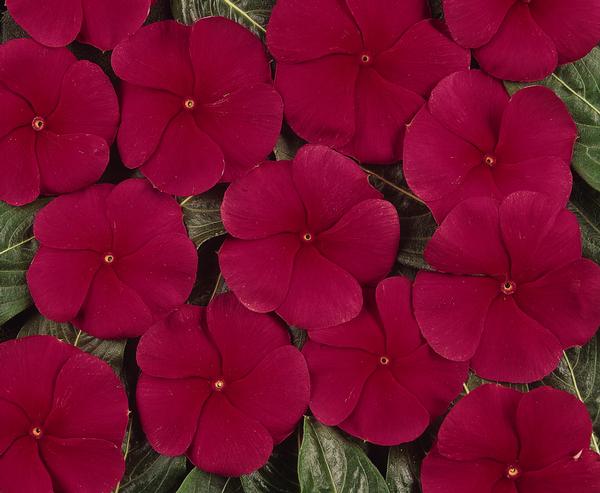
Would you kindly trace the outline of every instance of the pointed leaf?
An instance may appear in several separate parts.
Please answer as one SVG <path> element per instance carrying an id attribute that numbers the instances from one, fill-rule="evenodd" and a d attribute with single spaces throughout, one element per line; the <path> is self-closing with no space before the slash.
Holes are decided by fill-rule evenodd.
<path id="1" fill-rule="evenodd" d="M 181 202 L 185 223 L 190 237 L 198 248 L 205 242 L 213 238 L 226 234 L 221 218 L 220 209 L 223 197 L 223 193 L 221 189 L 215 189 L 200 195 L 189 197 Z"/>
<path id="2" fill-rule="evenodd" d="M 570 202 L 567 207 L 577 216 L 581 229 L 584 256 L 600 264 L 600 192 L 589 187 L 583 180 L 576 178 L 574 184 Z"/>
<path id="3" fill-rule="evenodd" d="M 419 486 L 420 463 L 423 458 L 423 454 L 416 443 L 411 443 L 405 445 L 390 447 L 388 453 L 388 457 L 386 475 L 386 481 L 389 487 L 390 493 L 417 493 L 420 491 Z"/>
<path id="4" fill-rule="evenodd" d="M 243 493 L 239 479 L 235 478 L 226 478 L 202 471 L 196 468 L 190 472 L 176 492 L 177 493 Z"/>

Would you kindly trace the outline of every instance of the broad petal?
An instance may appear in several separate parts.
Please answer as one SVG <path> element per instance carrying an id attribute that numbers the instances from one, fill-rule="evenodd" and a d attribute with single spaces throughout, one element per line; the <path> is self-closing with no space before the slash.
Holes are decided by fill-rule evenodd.
<path id="1" fill-rule="evenodd" d="M 2 114 L 0 114 L 0 140 L 17 128 L 31 124 L 35 115 L 26 100 L 11 91 L 4 88 L 0 88 L 0 103 L 3 109 Z"/>
<path id="2" fill-rule="evenodd" d="M 463 461 L 477 461 L 481 459 L 489 459 L 496 460 L 502 463 L 503 473 L 506 465 L 512 463 L 518 458 L 519 444 L 516 428 L 516 418 L 517 408 L 523 394 L 512 389 L 490 384 L 478 387 L 452 409 L 443 422 L 439 431 L 437 445 L 441 454 L 448 459 Z"/>
<path id="3" fill-rule="evenodd" d="M 197 124 L 221 149 L 225 158 L 225 170 L 222 180 L 229 182 L 244 175 L 247 171 L 261 162 L 271 153 L 281 129 L 283 110 L 281 98 L 271 85 L 261 83 L 252 87 L 244 88 L 224 96 L 217 101 L 205 104 L 195 114 Z"/>
<path id="4" fill-rule="evenodd" d="M 531 283 L 524 284 L 516 293 L 516 300 L 520 308 L 527 314 L 552 332 L 560 342 L 563 348 L 579 345 L 583 345 L 591 339 L 600 324 L 600 307 L 597 301 L 600 296 L 600 269 L 597 264 L 587 259 L 581 259 L 561 268 L 551 272 Z"/>
<path id="5" fill-rule="evenodd" d="M 525 474 L 519 481 L 519 487 L 525 489 L 529 493 L 565 493 L 573 491 L 580 493 L 594 493 L 598 491 L 600 487 L 600 462 L 587 462 L 583 460 L 572 460 L 568 459 L 554 464 L 541 470 Z"/>
<path id="6" fill-rule="evenodd" d="M 125 462 L 121 450 L 121 444 L 116 444 L 103 440 L 86 438 L 74 439 L 61 439 L 53 437 L 47 437 L 40 446 L 40 453 L 56 488 L 60 491 L 111 491 L 121 479 L 125 471 Z"/>
<path id="7" fill-rule="evenodd" d="M 41 191 L 45 194 L 58 194 L 78 190 L 98 181 L 107 166 L 110 156 L 109 146 L 104 139 L 95 135 L 77 133 L 65 135 L 60 135 L 47 131 L 37 136 L 36 145 L 36 153 L 39 170 Z"/>
<path id="8" fill-rule="evenodd" d="M 300 234 L 305 226 L 306 219 L 304 207 L 293 182 L 291 165 L 288 161 L 272 162 L 267 161 L 232 183 L 226 190 L 221 208 L 222 220 L 228 232 L 235 237 L 247 240 L 265 238 L 272 235 L 284 232 Z"/>
<path id="9" fill-rule="evenodd" d="M 542 378 L 555 369 L 562 355 L 562 347 L 556 337 L 548 330 L 524 313 L 510 297 L 500 296 L 494 300 L 490 307 L 486 317 L 484 330 L 477 350 L 471 361 L 471 366 L 477 375 L 489 380 L 517 383 L 528 383 Z"/>
<path id="10" fill-rule="evenodd" d="M 413 291 L 413 302 L 416 319 L 426 340 L 438 354 L 454 361 L 468 361 L 475 353 L 479 345 L 486 314 L 493 300 L 499 292 L 498 281 L 484 277 L 456 276 L 424 272 L 419 272 L 415 280 Z"/>
<path id="11" fill-rule="evenodd" d="M 409 28 L 391 48 L 377 56 L 374 62 L 379 73 L 387 79 L 426 98 L 439 81 L 448 75 L 458 71 L 468 69 L 470 62 L 470 52 L 454 43 L 450 37 L 444 32 L 441 24 L 437 21 L 425 20 Z M 386 13 L 379 21 L 395 17 L 390 13 L 397 13 L 404 16 L 404 5 L 403 8 L 394 8 Z M 422 1 L 411 3 L 418 3 L 421 8 L 425 7 Z"/>
<path id="12" fill-rule="evenodd" d="M 31 429 L 31 422 L 29 418 L 19 406 L 5 399 L 0 399 L 0 419 L 2 423 L 2 428 L 0 428 L 0 462 L 2 456 L 13 444 L 19 437 L 28 436 Z"/>
<path id="13" fill-rule="evenodd" d="M 346 419 L 352 412 L 361 396 L 362 389 L 367 379 L 378 367 L 378 358 L 374 355 L 358 349 L 336 348 L 319 344 L 309 340 L 303 346 L 302 353 L 306 359 L 310 374 L 311 390 L 310 409 L 318 420 L 329 426 L 337 425 Z"/>
<path id="14" fill-rule="evenodd" d="M 52 320 L 63 322 L 71 321 L 77 316 L 86 298 L 92 282 L 102 263 L 101 256 L 97 252 L 75 250 L 71 251 L 55 249 L 42 245 L 38 250 L 34 259 L 27 272 L 27 282 L 31 295 L 38 310 L 46 317 Z"/>
<path id="15" fill-rule="evenodd" d="M 192 462 L 198 467 L 204 471 L 224 476 L 238 476 L 251 473 L 264 465 L 267 461 L 273 449 L 273 441 L 268 431 L 257 421 L 249 417 L 231 405 L 224 395 L 216 393 L 205 403 L 199 422 L 198 430 L 188 454 Z"/>
<path id="16" fill-rule="evenodd" d="M 118 44 L 113 51 L 111 58 L 112 67 L 118 77 L 132 84 L 145 87 L 166 90 L 185 99 L 194 93 L 194 75 L 189 50 L 191 27 L 170 20 L 166 20 L 150 24 L 142 28 L 134 35 Z"/>
<path id="17" fill-rule="evenodd" d="M 300 240 L 296 234 L 279 234 L 267 238 L 254 240 L 240 240 L 233 238 L 227 238 L 219 250 L 219 265 L 227 284 L 244 306 L 254 311 L 265 313 L 276 309 L 285 301 L 289 288 L 296 255 L 300 247 Z"/>
<path id="18" fill-rule="evenodd" d="M 203 406 L 210 395 L 211 389 L 209 381 L 199 378 L 166 379 L 152 377 L 142 372 L 137 385 L 136 396 L 137 404 L 143 429 L 152 447 L 161 454 L 171 456 L 182 455 L 190 447 L 198 426 L 198 422 Z"/>
<path id="19" fill-rule="evenodd" d="M 295 347 L 289 345 L 275 350 L 268 355 L 245 377 L 232 383 L 226 390 L 227 397 L 236 408 L 242 410 L 263 425 L 269 431 L 275 444 L 284 440 L 293 430 L 307 408 L 310 396 L 310 381 L 306 362 L 303 356 Z"/>
<path id="20" fill-rule="evenodd" d="M 37 41 L 47 46 L 60 47 L 68 45 L 76 38 L 82 23 L 82 9 L 80 0 L 51 0 L 43 2 L 32 2 L 28 0 L 7 0 L 6 5 L 12 18 L 30 35 Z"/>
<path id="21" fill-rule="evenodd" d="M 322 255 L 351 274 L 362 284 L 369 284 L 380 280 L 388 273 L 395 259 L 397 253 L 400 235 L 400 225 L 397 211 L 391 203 L 383 200 L 372 199 L 361 202 L 350 209 L 334 226 L 320 234 L 317 239 L 317 248 Z"/>
<path id="22" fill-rule="evenodd" d="M 356 130 L 351 141 L 342 147 L 343 151 L 356 157 L 359 161 L 377 164 L 389 164 L 402 158 L 402 144 L 406 126 L 417 112 L 424 105 L 424 100 L 417 94 L 410 90 L 386 80 L 373 69 L 369 68 L 360 72 L 356 86 Z"/>
<path id="23" fill-rule="evenodd" d="M 574 457 L 582 451 L 588 449 L 592 432 L 592 423 L 588 412 L 584 404 L 574 395 L 547 387 L 540 387 L 524 395 L 519 404 L 517 412 L 517 425 L 521 447 L 519 457 L 519 462 L 526 470 L 535 470 L 550 466 L 562 459 Z"/>
<path id="24" fill-rule="evenodd" d="M 290 337 L 283 325 L 277 318 L 271 315 L 260 314 L 250 311 L 241 304 L 232 293 L 227 293 L 214 298 L 207 308 L 207 321 L 208 331 L 212 340 L 220 352 L 224 377 L 231 381 L 242 378 L 255 368 L 269 353 L 282 346 L 288 346 L 290 342 Z"/>
<path id="25" fill-rule="evenodd" d="M 206 134 L 198 128 L 192 115 L 186 112 L 182 112 L 171 121 L 165 131 L 160 144 L 153 155 L 147 160 L 141 168 L 141 172 L 161 191 L 180 196 L 199 194 L 211 188 L 221 179 L 224 169 L 224 156 L 218 145 Z"/>
<path id="26" fill-rule="evenodd" d="M 353 54 L 362 49 L 362 40 L 361 35 L 351 14 L 348 9 L 345 1 L 335 0 L 291 0 L 277 3 L 272 11 L 267 30 L 267 42 L 269 50 L 277 60 L 278 64 L 300 62 L 316 59 L 333 54 Z"/>
<path id="27" fill-rule="evenodd" d="M 185 304 L 169 314 L 165 319 L 160 321 L 149 329 L 141 338 L 137 348 L 136 357 L 138 365 L 146 375 L 163 378 L 176 378 L 201 377 L 208 379 L 219 373 L 220 367 L 220 357 L 214 345 L 208 337 L 202 321 L 205 311 L 203 307 Z"/>
<path id="28" fill-rule="evenodd" d="M 325 258 L 313 246 L 305 246 L 297 253 L 287 296 L 282 304 L 275 310 L 288 324 L 303 328 L 320 328 L 329 327 L 349 321 L 358 315 L 362 307 L 362 291 L 359 283 L 352 275 L 337 265 Z"/>
<path id="29" fill-rule="evenodd" d="M 484 71 L 500 79 L 522 81 L 536 81 L 542 79 L 554 71 L 558 62 L 556 47 L 553 41 L 548 36 L 536 23 L 531 16 L 529 6 L 521 2 L 515 2 L 496 33 L 488 43 L 474 51 L 474 56 Z"/>
<path id="30" fill-rule="evenodd" d="M 296 134 L 311 143 L 338 146 L 346 144 L 355 133 L 355 88 L 360 66 L 352 55 L 330 55 L 316 60 L 295 64 L 279 63 L 276 69 L 275 86 L 283 99 L 285 119 Z"/>
<path id="31" fill-rule="evenodd" d="M 348 418 L 339 424 L 340 428 L 352 435 L 379 445 L 389 446 L 411 441 L 420 436 L 429 424 L 430 417 L 427 411 L 415 397 L 397 382 L 389 371 L 381 369 L 371 374 L 363 387 L 361 396 L 356 406 Z"/>
<path id="32" fill-rule="evenodd" d="M 119 122 L 119 105 L 115 91 L 109 79 L 99 66 L 87 61 L 81 60 L 70 66 L 63 79 L 60 96 L 56 108 L 48 117 L 48 129 L 59 134 L 72 134 L 76 133 L 97 135 L 102 138 L 110 145 L 114 140 Z"/>
<path id="33" fill-rule="evenodd" d="M 0 142 L 0 153 L 3 157 L 0 164 L 0 172 L 2 176 L 0 183 L 0 200 L 4 201 L 11 205 L 20 206 L 34 201 L 40 195 L 40 177 L 35 152 L 35 135 L 31 128 L 21 127 L 6 135 Z"/>
<path id="34" fill-rule="evenodd" d="M 350 159 L 326 147 L 309 145 L 301 148 L 293 161 L 292 172 L 294 183 L 306 208 L 308 226 L 312 233 L 318 233 L 333 226 L 343 215 L 355 205 L 365 200 L 382 198 L 381 194 L 370 185 L 367 175 Z"/>
<path id="35" fill-rule="evenodd" d="M 45 493 L 54 493 L 52 480 L 47 470 L 45 465 L 40 458 L 37 446 L 34 440 L 28 436 L 20 439 L 14 443 L 7 453 L 0 455 L 0 490 L 4 493 L 22 493 L 26 492 Z"/>

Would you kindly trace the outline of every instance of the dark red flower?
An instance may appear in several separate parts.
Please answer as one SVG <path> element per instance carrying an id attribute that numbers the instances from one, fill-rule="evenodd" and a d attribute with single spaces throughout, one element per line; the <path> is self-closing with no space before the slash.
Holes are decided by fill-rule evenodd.
<path id="1" fill-rule="evenodd" d="M 596 0 L 443 0 L 445 19 L 455 41 L 462 46 L 474 49 L 474 55 L 482 69 L 500 79 L 531 81 L 540 80 L 552 73 L 558 65 L 574 61 L 584 56 L 600 42 L 600 3 Z"/>
<path id="2" fill-rule="evenodd" d="M 78 61 L 67 48 L 46 48 L 31 40 L 19 39 L 7 42 L 0 47 L 0 104 L 3 108 L 0 123 L 0 156 L 2 154 L 0 180 L 0 199 L 13 205 L 21 205 L 34 201 L 40 194 L 56 194 L 77 190 L 98 181 L 109 160 L 109 149 L 115 135 L 119 119 L 119 108 L 115 92 L 108 78 L 98 66 L 87 61 Z"/>
<path id="3" fill-rule="evenodd" d="M 200 20 L 190 27 L 171 21 L 158 22 L 142 28 L 136 35 L 116 47 L 112 56 L 112 65 L 117 75 L 125 81 L 122 85 L 122 119 L 118 137 L 118 146 L 124 163 L 131 168 L 138 168 L 160 190 L 178 195 L 198 194 L 209 189 L 220 180 L 230 181 L 265 159 L 272 150 L 280 131 L 283 111 L 281 98 L 273 88 L 267 56 L 260 40 L 239 24 L 221 17 L 208 17 Z"/>
<path id="4" fill-rule="evenodd" d="M 594 334 L 600 323 L 600 267 L 590 260 L 582 259 L 580 230 L 576 217 L 546 196 L 536 192 L 515 192 L 499 203 L 491 198 L 477 198 L 466 200 L 453 209 L 435 233 L 425 251 L 425 260 L 440 273 L 420 271 L 415 280 L 413 300 L 416 318 L 427 341 L 441 355 L 454 361 L 469 361 L 477 374 L 486 379 L 513 382 L 529 382 L 540 379 L 556 367 L 564 349 L 572 346 L 585 344 Z"/>
<path id="5" fill-rule="evenodd" d="M 433 91 L 427 105 L 422 108 L 408 127 L 405 138 L 403 167 L 406 179 L 412 190 L 427 203 L 439 223 L 455 205 L 468 198 L 480 196 L 502 199 L 513 192 L 523 190 L 543 192 L 565 205 L 569 197 L 572 183 L 570 165 L 577 128 L 565 105 L 551 90 L 541 86 L 528 87 L 509 97 L 501 82 L 478 71 L 474 70 L 455 73 L 441 81 Z"/>
<path id="6" fill-rule="evenodd" d="M 137 388 L 137 401 L 143 428 L 153 448 L 163 455 L 177 456 L 185 453 L 195 465 L 205 471 L 228 476 L 237 476 L 252 472 L 265 464 L 275 444 L 281 442 L 292 432 L 307 406 L 309 398 L 309 376 L 305 361 L 300 352 L 290 344 L 289 334 L 278 320 L 271 316 L 252 312 L 243 307 L 231 292 L 214 298 L 207 308 L 189 305 L 184 305 L 148 331 L 141 339 L 137 352 L 137 361 L 142 371 Z"/>
<path id="7" fill-rule="evenodd" d="M 308 364 L 311 380 L 311 410 L 317 419 L 329 426 L 337 425 L 343 430 L 362 439 L 381 445 L 393 445 L 413 440 L 423 433 L 433 417 L 443 414 L 452 400 L 459 394 L 467 375 L 468 364 L 459 362 L 452 362 L 437 355 L 423 340 L 412 312 L 411 299 L 411 281 L 402 277 L 393 277 L 381 281 L 372 295 L 367 297 L 361 314 L 352 321 L 335 327 L 309 331 L 309 338 L 302 350 Z"/>
<path id="8" fill-rule="evenodd" d="M 194 245 L 187 235 L 180 207 L 174 199 L 153 189 L 146 180 L 128 179 L 117 185 L 105 184 L 96 185 L 82 191 L 58 197 L 37 214 L 34 224 L 34 234 L 40 246 L 27 273 L 28 286 L 37 308 L 46 317 L 59 322 L 69 321 L 86 332 L 100 338 L 134 337 L 140 335 L 160 317 L 173 308 L 185 302 L 194 284 L 197 265 L 197 254 Z"/>
<path id="9" fill-rule="evenodd" d="M 457 45 L 448 37 L 442 24 L 431 20 L 426 0 L 277 0 L 267 30 L 267 44 L 277 63 L 275 84 L 284 99 L 286 119 L 296 133 L 310 143 L 330 145 L 365 162 L 387 164 L 401 159 L 405 126 L 423 104 L 435 84 L 446 75 L 469 67 L 471 53 Z"/>
<path id="10" fill-rule="evenodd" d="M 484 385 L 476 389 L 460 401 L 448 414 L 439 431 L 437 443 L 422 464 L 421 475 L 423 493 L 597 493 L 600 489 L 600 463 L 597 455 L 589 450 L 592 428 L 591 420 L 584 404 L 571 394 L 548 387 L 541 387 L 524 394 L 511 389 L 495 385 Z"/>
<path id="11" fill-rule="evenodd" d="M 112 490 L 124 474 L 125 464 L 121 449 L 128 420 L 128 402 L 123 387 L 113 371 L 105 362 L 74 347 L 49 336 L 34 336 L 0 343 L 0 366 L 2 373 L 0 384 L 0 489 L 3 493 L 41 493 L 68 492 L 105 493 Z"/>
<path id="12" fill-rule="evenodd" d="M 326 147 L 307 145 L 300 149 L 293 161 L 266 162 L 231 184 L 225 194 L 221 211 L 224 225 L 233 238 L 226 239 L 219 253 L 219 261 L 223 275 L 229 287 L 246 307 L 257 312 L 275 311 L 290 324 L 304 328 L 333 326 L 350 320 L 358 315 L 362 306 L 362 284 L 374 283 L 385 277 L 394 262 L 399 242 L 399 218 L 393 205 L 382 199 L 382 195 L 369 184 L 366 174 L 351 160 Z"/>
<path id="13" fill-rule="evenodd" d="M 148 15 L 153 0 L 79 0 L 6 0 L 6 5 L 12 17 L 31 36 L 38 42 L 51 47 L 63 47 L 75 40 L 92 45 L 104 51 L 112 49 L 118 43 L 136 32 L 142 25 Z"/>

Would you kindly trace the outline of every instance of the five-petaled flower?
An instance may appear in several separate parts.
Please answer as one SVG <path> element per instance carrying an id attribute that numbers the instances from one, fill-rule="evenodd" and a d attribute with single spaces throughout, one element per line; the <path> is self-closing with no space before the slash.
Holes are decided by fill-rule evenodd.
<path id="1" fill-rule="evenodd" d="M 380 445 L 393 445 L 414 440 L 423 433 L 433 417 L 443 414 L 450 403 L 460 392 L 468 370 L 468 363 L 449 361 L 436 354 L 423 339 L 413 315 L 411 303 L 411 283 L 407 278 L 393 277 L 380 281 L 375 292 L 365 296 L 365 306 L 359 316 L 350 322 L 335 327 L 309 331 L 309 338 L 302 351 L 307 361 L 311 378 L 311 395 L 310 408 L 317 419 L 327 425 L 336 425 L 350 434 Z"/>
<path id="2" fill-rule="evenodd" d="M 88 493 L 105 493 L 112 490 L 124 474 L 125 464 L 121 449 L 128 418 L 128 401 L 123 387 L 112 369 L 103 361 L 51 336 L 33 336 L 0 343 L 0 366 L 2 370 L 0 385 L 0 489 L 3 493 L 44 493 L 84 491 Z"/>
<path id="3" fill-rule="evenodd" d="M 359 315 L 363 302 L 361 285 L 376 283 L 386 275 L 392 266 L 399 243 L 399 217 L 393 205 L 382 199 L 382 195 L 369 184 L 367 176 L 353 161 L 326 147 L 307 145 L 300 149 L 293 161 L 265 162 L 232 184 L 226 192 L 221 210 L 224 225 L 233 238 L 226 239 L 219 253 L 219 264 L 228 286 L 246 307 L 259 312 L 275 311 L 290 324 L 304 328 L 322 328 L 346 322 Z"/>
<path id="4" fill-rule="evenodd" d="M 41 194 L 58 194 L 77 190 L 96 182 L 101 176 L 109 161 L 109 149 L 116 133 L 119 119 L 119 109 L 116 94 L 108 78 L 97 65 L 86 61 L 78 61 L 67 48 L 47 48 L 27 38 L 7 42 L 0 47 L 0 103 L 2 107 L 2 117 L 0 121 L 0 153 L 1 157 L 0 199 L 13 205 L 22 205 L 33 201 Z"/>
<path id="5" fill-rule="evenodd" d="M 600 491 L 600 464 L 598 455 L 588 450 L 593 427 L 586 407 L 574 395 L 548 387 L 541 387 L 524 394 L 511 389 L 495 385 L 484 385 L 471 392 L 452 409 L 441 426 L 436 444 L 424 461 L 421 469 L 422 493 L 480 493 L 484 492 L 503 493 L 595 493 Z"/>
<path id="6" fill-rule="evenodd" d="M 413 300 L 416 318 L 426 339 L 436 352 L 451 360 L 471 362 L 471 366 L 480 377 L 496 381 L 529 382 L 540 379 L 556 367 L 565 348 L 587 343 L 600 325 L 600 266 L 582 257 L 580 230 L 576 216 L 543 194 L 532 192 L 515 192 L 500 203 L 491 198 L 475 198 L 464 201 L 453 209 L 435 233 L 425 250 L 425 260 L 439 272 L 419 272 L 415 280 Z"/>
<path id="7" fill-rule="evenodd" d="M 112 49 L 121 41 L 136 32 L 141 26 L 147 17 L 153 0 L 91 0 L 7 0 L 6 5 L 11 16 L 38 42 L 51 47 L 64 47 L 76 39 L 80 42 L 92 45 L 104 51 Z"/>
<path id="8" fill-rule="evenodd" d="M 551 74 L 559 64 L 565 64 L 583 57 L 600 42 L 600 2 L 592 0 L 443 0 L 445 19 L 455 41 L 462 46 L 474 49 L 474 55 L 482 69 L 500 79 L 527 81 L 539 80 Z"/>
<path id="9" fill-rule="evenodd" d="M 187 235 L 179 205 L 172 197 L 154 190 L 146 180 L 128 179 L 117 185 L 105 184 L 94 185 L 85 190 L 57 198 L 39 212 L 34 223 L 34 234 L 40 246 L 27 273 L 27 282 L 35 304 L 41 313 L 48 318 L 62 322 L 69 321 L 86 332 L 100 338 L 134 337 L 140 335 L 159 318 L 175 307 L 185 302 L 193 287 L 197 268 L 197 253 L 194 245 Z"/>
<path id="10" fill-rule="evenodd" d="M 273 88 L 266 52 L 260 40 L 239 24 L 221 17 L 210 17 L 200 20 L 190 27 L 171 21 L 158 22 L 142 28 L 137 34 L 117 46 L 112 54 L 112 63 L 115 73 L 124 81 L 121 87 L 122 119 L 117 141 L 123 162 L 130 168 L 138 168 L 160 190 L 178 195 L 192 195 L 208 190 L 220 180 L 230 181 L 265 159 L 272 150 L 281 128 L 283 107 L 280 96 Z"/>
<path id="11" fill-rule="evenodd" d="M 408 128 L 405 139 L 403 167 L 406 179 L 412 190 L 427 203 L 439 223 L 457 203 L 472 197 L 483 196 L 501 199 L 516 191 L 527 190 L 545 193 L 564 206 L 569 198 L 572 182 L 570 163 L 577 132 L 576 126 L 565 105 L 550 89 L 540 86 L 528 87 L 509 97 L 501 82 L 478 71 L 474 70 L 455 73 L 441 81 L 433 91 L 427 105 L 420 110 Z"/>
<path id="12" fill-rule="evenodd" d="M 274 7 L 267 31 L 268 47 L 277 62 L 275 84 L 284 101 L 286 120 L 299 136 L 311 143 L 329 145 L 364 162 L 387 164 L 401 159 L 405 126 L 420 108 L 436 83 L 450 73 L 469 68 L 470 52 L 456 45 L 446 34 L 443 25 L 430 19 L 429 9 L 425 0 L 279 0 Z"/>
<path id="13" fill-rule="evenodd" d="M 292 432 L 307 406 L 309 398 L 309 376 L 305 361 L 300 352 L 290 344 L 290 335 L 274 316 L 251 312 L 242 306 L 232 293 L 226 293 L 215 298 L 207 307 L 184 305 L 148 331 L 141 339 L 137 352 L 137 361 L 142 371 L 137 389 L 137 402 L 143 427 L 151 444 L 159 453 L 172 456 L 186 454 L 195 465 L 205 471 L 228 476 L 237 476 L 255 471 L 267 462 L 274 445 L 285 439 Z"/>

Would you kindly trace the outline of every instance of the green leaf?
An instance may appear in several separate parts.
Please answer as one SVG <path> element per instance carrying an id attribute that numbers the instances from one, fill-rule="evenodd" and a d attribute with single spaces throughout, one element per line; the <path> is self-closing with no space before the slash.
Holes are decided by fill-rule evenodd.
<path id="1" fill-rule="evenodd" d="M 310 417 L 304 417 L 304 435 L 299 454 L 298 470 L 301 489 L 302 493 L 389 493 L 388 486 L 379 471 L 370 461 L 360 446 L 343 437 L 339 432 L 332 428 L 326 427 Z"/>
<path id="2" fill-rule="evenodd" d="M 41 199 L 27 205 L 16 208 L 0 201 L 0 325 L 27 308 L 32 303 L 26 283 L 25 274 L 32 260 L 38 244 L 34 239 L 31 226 L 36 212 L 44 205 L 48 203 L 48 199 Z"/>
<path id="3" fill-rule="evenodd" d="M 400 245 L 397 257 L 397 261 L 402 265 L 419 269 L 427 270 L 431 270 L 431 268 L 424 259 L 423 255 L 426 246 L 435 231 L 437 226 L 431 213 L 427 212 L 413 216 L 401 216 L 400 221 L 401 226 Z"/>
<path id="4" fill-rule="evenodd" d="M 600 48 L 596 47 L 585 57 L 573 63 L 558 67 L 556 72 L 540 82 L 523 84 L 519 83 L 506 83 L 507 90 L 512 93 L 525 86 L 540 84 L 551 88 L 567 105 L 579 129 L 579 137 L 575 145 L 574 154 L 572 164 L 575 170 L 596 190 L 600 190 Z"/>
<path id="5" fill-rule="evenodd" d="M 584 256 L 600 264 L 600 192 L 591 188 L 582 180 L 575 177 L 571 199 L 568 207 L 577 217 L 581 228 L 583 251 Z"/>
<path id="6" fill-rule="evenodd" d="M 177 493 L 242 493 L 240 482 L 238 478 L 226 478 L 205 472 L 195 468 L 190 472 L 176 492 Z"/>
<path id="7" fill-rule="evenodd" d="M 226 234 L 221 218 L 220 211 L 223 195 L 223 189 L 217 188 L 203 194 L 186 198 L 181 203 L 185 223 L 190 237 L 198 247 L 210 239 Z"/>
<path id="8" fill-rule="evenodd" d="M 272 9 L 276 0 L 171 0 L 171 6 L 173 15 L 175 19 L 186 24 L 190 24 L 203 17 L 212 16 L 221 16 L 229 18 L 243 25 L 260 36 L 264 36 L 266 26 Z"/>
<path id="9" fill-rule="evenodd" d="M 404 445 L 391 447 L 388 453 L 388 457 L 386 475 L 386 479 L 390 493 L 418 493 L 420 489 L 419 485 L 420 463 L 424 455 L 415 442 L 414 443 Z"/>
<path id="10" fill-rule="evenodd" d="M 60 323 L 52 321 L 39 314 L 35 314 L 27 321 L 18 334 L 18 338 L 35 335 L 49 335 L 57 338 L 97 357 L 107 362 L 119 375 L 122 371 L 124 354 L 126 340 L 102 340 L 91 336 L 67 323 Z"/>

